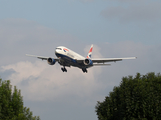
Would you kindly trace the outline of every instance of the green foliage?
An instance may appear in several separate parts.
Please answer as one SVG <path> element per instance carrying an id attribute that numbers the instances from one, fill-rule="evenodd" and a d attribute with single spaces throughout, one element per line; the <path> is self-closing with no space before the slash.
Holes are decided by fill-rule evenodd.
<path id="1" fill-rule="evenodd" d="M 103 102 L 98 102 L 95 108 L 96 108 L 96 112 L 99 120 L 157 120 L 161 119 L 161 75 L 159 74 L 155 75 L 155 73 L 150 73 L 141 76 L 140 73 L 137 73 L 134 79 L 132 76 L 124 77 L 123 77 L 119 87 L 114 87 L 112 93 L 111 91 L 108 98 L 107 96 Z"/>
<path id="2" fill-rule="evenodd" d="M 21 95 L 21 91 L 19 89 L 18 91 L 15 85 L 14 89 L 12 93 L 12 85 L 11 87 L 10 82 L 9 80 L 5 81 L 2 81 L 2 79 L 0 79 L 0 120 L 40 120 L 40 118 L 35 116 L 35 117 L 32 116 L 32 112 L 30 112 L 30 109 L 23 106 L 23 99 Z"/>

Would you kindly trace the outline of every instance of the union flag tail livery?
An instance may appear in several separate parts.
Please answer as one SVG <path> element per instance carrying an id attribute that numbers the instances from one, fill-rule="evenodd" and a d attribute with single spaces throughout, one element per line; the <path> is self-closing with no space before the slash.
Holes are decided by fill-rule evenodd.
<path id="1" fill-rule="evenodd" d="M 89 59 L 91 59 L 92 52 L 93 48 L 93 44 L 92 44 L 88 54 L 87 57 Z"/>
<path id="2" fill-rule="evenodd" d="M 47 60 L 47 62 L 49 65 L 53 65 L 57 62 L 62 66 L 64 66 L 60 69 L 64 72 L 67 72 L 67 69 L 64 67 L 69 67 L 71 66 L 80 68 L 85 73 L 87 73 L 87 68 L 89 68 L 93 66 L 107 65 L 111 65 L 109 64 L 104 64 L 107 62 L 111 62 L 122 61 L 124 59 L 136 59 L 136 57 L 117 58 L 91 58 L 93 47 L 93 46 L 92 44 L 88 54 L 86 58 L 71 50 L 63 46 L 61 46 L 57 47 L 55 51 L 55 56 L 56 54 L 57 58 L 47 57 L 42 56 L 30 55 L 26 54 L 27 56 L 36 57 L 43 60 Z"/>

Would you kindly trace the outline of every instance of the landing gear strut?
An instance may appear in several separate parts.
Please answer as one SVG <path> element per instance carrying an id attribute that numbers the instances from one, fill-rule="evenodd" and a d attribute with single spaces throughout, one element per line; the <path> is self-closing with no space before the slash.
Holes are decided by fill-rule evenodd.
<path id="1" fill-rule="evenodd" d="M 87 73 L 88 72 L 86 68 L 82 68 L 82 70 L 85 74 L 85 71 Z"/>
<path id="2" fill-rule="evenodd" d="M 64 72 L 67 72 L 67 70 L 65 67 L 63 68 L 60 69 Z"/>

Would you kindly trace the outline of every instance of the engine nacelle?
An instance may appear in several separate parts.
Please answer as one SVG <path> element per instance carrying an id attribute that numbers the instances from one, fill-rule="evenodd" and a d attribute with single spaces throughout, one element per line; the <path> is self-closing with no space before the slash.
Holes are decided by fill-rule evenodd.
<path id="1" fill-rule="evenodd" d="M 56 61 L 55 60 L 54 58 L 48 58 L 47 61 L 49 65 L 54 65 Z"/>
<path id="2" fill-rule="evenodd" d="M 92 60 L 88 59 L 86 59 L 83 61 L 84 65 L 93 65 L 93 64 Z"/>

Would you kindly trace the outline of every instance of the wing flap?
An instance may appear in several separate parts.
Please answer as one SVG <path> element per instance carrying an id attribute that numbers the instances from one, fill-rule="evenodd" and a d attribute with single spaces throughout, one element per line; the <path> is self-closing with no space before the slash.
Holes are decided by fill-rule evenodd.
<path id="1" fill-rule="evenodd" d="M 112 64 L 102 64 L 98 63 L 100 64 L 93 64 L 93 66 L 108 66 Z"/>

